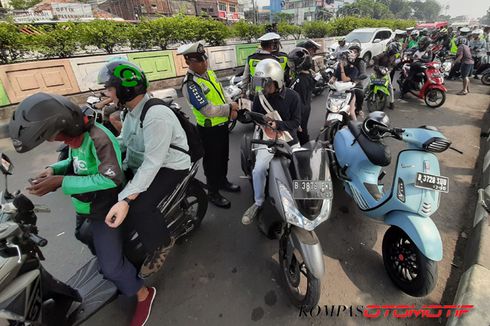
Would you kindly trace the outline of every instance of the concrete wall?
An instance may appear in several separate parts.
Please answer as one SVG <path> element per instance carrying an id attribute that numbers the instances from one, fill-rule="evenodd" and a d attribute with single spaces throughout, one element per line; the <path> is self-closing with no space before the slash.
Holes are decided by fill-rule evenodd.
<path id="1" fill-rule="evenodd" d="M 63 95 L 68 95 L 102 88 L 97 83 L 97 77 L 100 67 L 108 61 L 117 58 L 126 59 L 140 66 L 150 81 L 158 82 L 172 78 L 184 76 L 188 68 L 183 57 L 176 54 L 175 49 L 165 51 L 152 51 L 113 55 L 106 55 L 90 56 L 67 59 L 57 59 L 7 65 L 0 66 L 0 106 L 6 106 L 17 103 L 26 97 L 40 91 L 51 92 Z M 244 65 L 247 57 L 259 48 L 258 42 L 251 44 L 241 44 L 206 48 L 209 59 L 210 68 L 217 71 L 223 71 Z M 284 52 L 288 52 L 295 48 L 298 40 L 288 40 L 282 42 Z M 322 47 L 321 53 L 329 45 L 335 42 L 334 38 L 316 39 Z"/>

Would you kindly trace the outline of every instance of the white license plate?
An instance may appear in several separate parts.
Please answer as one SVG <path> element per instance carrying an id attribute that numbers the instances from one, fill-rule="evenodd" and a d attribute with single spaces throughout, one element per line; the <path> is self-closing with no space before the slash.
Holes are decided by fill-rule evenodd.
<path id="1" fill-rule="evenodd" d="M 327 117 L 327 121 L 336 120 L 343 121 L 343 115 L 341 114 L 333 113 L 329 113 Z"/>
<path id="2" fill-rule="evenodd" d="M 448 193 L 449 189 L 449 178 L 442 176 L 437 176 L 418 172 L 416 178 L 415 187 L 424 189 L 428 189 L 443 192 Z"/>
<path id="3" fill-rule="evenodd" d="M 330 181 L 323 181 L 301 180 L 293 180 L 293 199 L 314 200 L 320 200 L 329 199 L 333 198 L 333 191 L 332 186 Z"/>

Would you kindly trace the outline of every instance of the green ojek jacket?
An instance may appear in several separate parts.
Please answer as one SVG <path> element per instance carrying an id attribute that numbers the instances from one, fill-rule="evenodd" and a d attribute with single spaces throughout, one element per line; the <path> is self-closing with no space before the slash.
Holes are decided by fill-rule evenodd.
<path id="1" fill-rule="evenodd" d="M 90 129 L 83 134 L 83 141 L 80 147 L 74 148 L 70 147 L 68 158 L 51 165 L 55 175 L 64 175 L 62 186 L 62 191 L 66 194 L 72 196 L 72 202 L 77 214 L 86 215 L 90 215 L 94 218 L 103 218 L 109 210 L 117 201 L 117 195 L 125 180 L 122 165 L 121 153 L 118 142 L 112 133 L 102 125 L 95 123 Z"/>

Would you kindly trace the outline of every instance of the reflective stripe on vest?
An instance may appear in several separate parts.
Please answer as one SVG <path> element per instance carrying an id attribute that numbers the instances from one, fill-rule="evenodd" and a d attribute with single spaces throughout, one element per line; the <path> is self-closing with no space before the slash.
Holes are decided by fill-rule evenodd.
<path id="1" fill-rule="evenodd" d="M 226 102 L 223 90 L 221 84 L 219 83 L 215 74 L 212 70 L 208 70 L 207 72 L 209 80 L 197 76 L 196 75 L 194 79 L 201 88 L 207 99 L 211 104 L 216 106 L 226 104 Z M 197 124 L 204 127 L 212 127 L 228 122 L 228 117 L 207 117 L 203 115 L 200 111 L 193 107 L 193 112 L 196 118 Z"/>

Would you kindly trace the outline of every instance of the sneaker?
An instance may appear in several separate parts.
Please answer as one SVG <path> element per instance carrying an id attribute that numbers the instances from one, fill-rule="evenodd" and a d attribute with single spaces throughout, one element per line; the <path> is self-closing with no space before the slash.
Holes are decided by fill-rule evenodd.
<path id="1" fill-rule="evenodd" d="M 242 224 L 247 225 L 253 222 L 253 221 L 258 215 L 261 209 L 261 206 L 259 206 L 254 203 L 251 207 L 247 209 L 242 218 Z"/>
<path id="2" fill-rule="evenodd" d="M 147 288 L 149 293 L 148 294 L 147 298 L 143 301 L 137 303 L 137 306 L 130 325 L 133 326 L 144 326 L 147 321 L 149 317 L 151 312 L 151 308 L 156 295 L 156 289 L 153 287 L 149 287 L 151 288 Z"/>
<path id="3" fill-rule="evenodd" d="M 143 264 L 140 269 L 139 277 L 144 279 L 148 277 L 159 270 L 160 270 L 169 254 L 171 249 L 174 245 L 176 241 L 174 237 L 171 237 L 171 243 L 166 247 L 161 246 L 154 251 L 151 255 L 147 256 Z"/>

